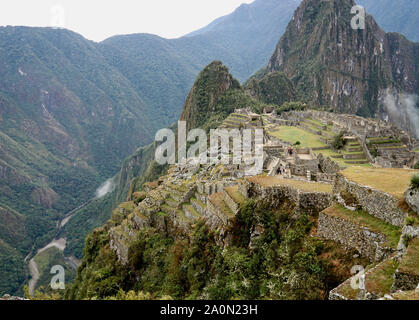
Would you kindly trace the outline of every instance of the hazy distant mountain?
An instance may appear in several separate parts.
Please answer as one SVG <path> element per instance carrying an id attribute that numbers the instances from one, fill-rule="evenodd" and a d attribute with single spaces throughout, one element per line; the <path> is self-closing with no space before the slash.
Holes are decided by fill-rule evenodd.
<path id="1" fill-rule="evenodd" d="M 356 2 L 366 8 L 368 14 L 371 14 L 383 30 L 387 32 L 397 32 L 402 34 L 412 41 L 419 41 L 419 1 L 415 0 L 357 0 Z"/>

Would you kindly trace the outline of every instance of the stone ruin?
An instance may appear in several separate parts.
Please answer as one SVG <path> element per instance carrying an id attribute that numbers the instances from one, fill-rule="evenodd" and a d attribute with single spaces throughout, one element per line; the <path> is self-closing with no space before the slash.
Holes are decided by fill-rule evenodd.
<path id="1" fill-rule="evenodd" d="M 333 131 L 337 134 L 344 132 L 353 136 L 360 141 L 363 150 L 369 161 L 381 167 L 390 168 L 394 168 L 413 167 L 419 160 L 419 153 L 414 151 L 419 148 L 419 141 L 404 131 L 389 123 L 382 120 L 366 118 L 349 114 L 341 114 L 322 111 L 310 110 L 305 111 L 291 111 L 283 113 L 279 116 L 272 114 L 266 114 L 266 118 L 268 123 L 279 125 L 295 126 L 300 127 L 305 119 L 316 119 L 326 124 L 333 126 Z M 324 139 L 323 142 L 330 144 L 330 140 Z M 373 149 L 376 154 L 373 156 Z"/>

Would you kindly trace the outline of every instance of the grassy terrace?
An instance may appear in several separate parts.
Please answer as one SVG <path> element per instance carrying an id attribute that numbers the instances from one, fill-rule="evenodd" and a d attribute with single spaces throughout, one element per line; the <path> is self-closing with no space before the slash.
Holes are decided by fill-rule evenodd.
<path id="1" fill-rule="evenodd" d="M 244 202 L 245 202 L 245 198 L 243 196 L 238 190 L 238 185 L 234 185 L 236 186 L 228 187 L 224 189 L 228 194 L 235 202 L 240 204 Z"/>
<path id="2" fill-rule="evenodd" d="M 419 291 L 412 290 L 410 291 L 400 291 L 394 294 L 393 297 L 396 300 L 419 300 Z"/>
<path id="3" fill-rule="evenodd" d="M 388 259 L 376 267 L 376 269 L 368 273 L 368 269 L 370 269 L 376 265 L 371 265 L 370 268 L 367 267 L 365 281 L 365 285 L 367 292 L 374 292 L 382 297 L 386 294 L 390 294 L 390 290 L 392 285 L 394 281 L 393 275 L 396 270 L 399 264 L 391 259 Z M 352 299 L 356 299 L 358 293 L 358 289 L 353 289 L 349 282 L 342 286 L 338 292 L 348 298 Z"/>
<path id="4" fill-rule="evenodd" d="M 393 276 L 397 268 L 399 263 L 391 259 L 384 262 L 378 266 L 375 270 L 366 276 L 365 286 L 368 292 L 374 292 L 382 296 L 389 293 L 394 280 Z"/>
<path id="5" fill-rule="evenodd" d="M 277 126 L 278 131 L 268 131 L 268 133 L 275 137 L 287 142 L 294 144 L 295 142 L 300 141 L 302 147 L 310 147 L 314 148 L 323 147 L 328 148 L 327 144 L 324 143 L 319 140 L 319 136 L 300 128 L 289 126 Z"/>
<path id="6" fill-rule="evenodd" d="M 200 218 L 201 216 L 196 210 L 190 203 L 186 203 L 185 205 L 184 203 L 184 208 L 186 208 L 189 212 L 191 214 L 196 218 Z"/>
<path id="7" fill-rule="evenodd" d="M 372 187 L 390 194 L 400 199 L 403 198 L 403 194 L 409 186 L 411 178 L 414 174 L 419 172 L 419 170 L 415 170 L 392 168 L 373 168 L 354 166 L 346 169 L 340 172 L 348 179 L 359 184 Z"/>
<path id="8" fill-rule="evenodd" d="M 184 211 L 180 209 L 178 209 L 177 211 L 176 209 L 176 214 L 178 217 L 184 221 L 188 222 L 192 222 L 193 220 L 190 218 L 189 218 L 186 216 Z"/>
<path id="9" fill-rule="evenodd" d="M 324 210 L 323 213 L 328 215 L 346 220 L 351 222 L 360 226 L 366 227 L 373 232 L 377 232 L 383 234 L 387 238 L 387 242 L 383 245 L 396 248 L 398 244 L 401 234 L 401 228 L 394 226 L 375 217 L 361 210 L 352 211 L 347 209 L 342 206 L 338 205 L 334 205 Z"/>
<path id="10" fill-rule="evenodd" d="M 352 164 L 344 161 L 348 161 L 343 159 L 343 154 L 341 154 L 337 153 L 330 149 L 326 149 L 326 150 L 313 151 L 316 155 L 323 154 L 324 157 L 329 157 L 341 167 L 358 166 L 370 168 L 372 168 L 372 166 L 370 163 L 360 164 Z"/>
<path id="11" fill-rule="evenodd" d="M 205 208 L 206 205 L 199 199 L 198 199 L 194 197 L 193 196 L 190 200 L 197 203 L 201 208 Z"/>
<path id="12" fill-rule="evenodd" d="M 390 137 L 376 137 L 374 138 L 367 138 L 367 143 L 375 144 L 379 144 L 396 143 L 400 143 L 400 140 L 398 139 L 394 139 Z"/>
<path id="13" fill-rule="evenodd" d="M 325 127 L 328 126 L 324 123 L 318 120 L 314 119 L 306 119 L 307 122 L 310 122 L 317 126 L 321 127 Z"/>
<path id="14" fill-rule="evenodd" d="M 407 250 L 402 259 L 400 263 L 399 270 L 400 272 L 409 274 L 418 275 L 419 275 L 419 268 L 418 270 L 419 262 L 419 238 L 413 238 L 409 243 Z"/>
<path id="15" fill-rule="evenodd" d="M 209 200 L 223 212 L 228 218 L 234 217 L 234 214 L 223 200 L 223 196 L 222 192 L 218 192 L 220 193 L 211 194 L 213 195 L 209 196 Z"/>
<path id="16" fill-rule="evenodd" d="M 296 180 L 289 179 L 285 179 L 281 177 L 277 176 L 272 177 L 270 176 L 255 176 L 246 178 L 248 181 L 256 183 L 264 187 L 278 186 L 282 185 L 283 186 L 290 186 L 305 192 L 321 192 L 332 193 L 332 185 L 318 182 L 312 182 Z"/>

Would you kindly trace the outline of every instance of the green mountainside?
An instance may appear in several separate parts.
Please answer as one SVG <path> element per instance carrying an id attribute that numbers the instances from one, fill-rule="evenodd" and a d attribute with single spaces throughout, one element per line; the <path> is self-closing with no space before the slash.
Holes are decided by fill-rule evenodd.
<path id="1" fill-rule="evenodd" d="M 23 267 L 23 258 L 32 250 L 46 244 L 56 231 L 56 224 L 66 213 L 94 196 L 94 191 L 102 181 L 117 172 L 123 158 L 133 152 L 138 145 L 150 142 L 153 130 L 147 117 L 146 105 L 122 75 L 109 65 L 93 43 L 70 31 L 38 28 L 8 27 L 0 29 L 0 68 L 1 72 L 0 87 L 0 191 L 1 220 L 19 219 L 22 224 L 21 242 L 8 237 L 7 233 L 0 232 L 0 238 L 20 254 L 19 264 L 5 263 L 7 272 Z M 2 276 L 0 288 L 8 281 L 6 276 Z M 11 258 L 2 255 L 2 262 Z"/>

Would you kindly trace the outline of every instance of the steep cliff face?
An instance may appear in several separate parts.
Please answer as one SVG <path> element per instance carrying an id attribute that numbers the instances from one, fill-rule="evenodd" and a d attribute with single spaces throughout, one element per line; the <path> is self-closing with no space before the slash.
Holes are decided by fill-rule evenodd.
<path id="1" fill-rule="evenodd" d="M 304 0 L 295 12 L 267 67 L 267 72 L 278 71 L 284 72 L 293 82 L 299 95 L 304 101 L 317 105 L 331 105 L 336 112 L 356 113 L 360 115 L 387 118 L 412 133 L 416 124 L 403 122 L 389 110 L 388 99 L 389 95 L 405 104 L 404 94 L 413 99 L 419 88 L 418 73 L 418 44 L 410 42 L 401 35 L 393 33 L 385 33 L 371 16 L 367 15 L 364 30 L 354 30 L 351 26 L 351 9 L 356 3 L 351 0 Z M 412 112 L 417 114 L 417 106 L 414 102 Z"/>
<path id="2" fill-rule="evenodd" d="M 290 101 L 294 101 L 297 99 L 297 95 L 294 86 L 288 77 L 284 73 L 278 72 L 272 72 L 264 76 L 261 80 L 256 77 L 252 77 L 246 85 L 245 90 L 252 96 L 267 104 L 275 104 L 280 106 L 285 102 Z"/>

